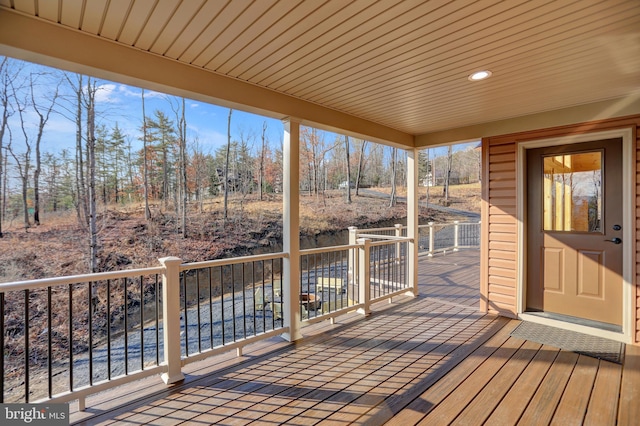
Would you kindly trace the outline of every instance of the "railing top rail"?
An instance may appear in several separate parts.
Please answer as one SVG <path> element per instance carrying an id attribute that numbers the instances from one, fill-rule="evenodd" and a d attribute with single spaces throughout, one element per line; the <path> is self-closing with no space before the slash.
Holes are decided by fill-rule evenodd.
<path id="1" fill-rule="evenodd" d="M 186 263 L 180 265 L 180 271 L 185 271 L 189 270 L 220 266 L 250 262 L 256 262 L 276 259 L 287 258 L 289 257 L 288 253 L 284 253 L 275 253 L 256 255 L 229 258 L 198 262 Z"/>
<path id="2" fill-rule="evenodd" d="M 384 240 L 404 240 L 408 237 L 400 237 L 393 235 L 394 236 L 388 235 L 368 234 L 358 234 L 358 238 L 366 238 Z"/>
<path id="3" fill-rule="evenodd" d="M 0 293 L 5 293 L 10 291 L 33 290 L 31 289 L 45 288 L 59 285 L 84 283 L 125 278 L 137 277 L 142 275 L 161 274 L 165 272 L 165 267 L 156 267 L 144 268 L 116 271 L 97 273 L 48 278 L 14 282 L 0 283 Z"/>
<path id="4" fill-rule="evenodd" d="M 397 227 L 385 227 L 383 228 L 361 228 L 363 229 L 358 228 L 356 231 L 360 236 L 360 231 L 365 231 L 370 233 L 374 232 L 378 232 L 395 231 Z M 402 224 L 401 229 L 405 228 L 404 224 L 403 226 Z"/>
<path id="5" fill-rule="evenodd" d="M 418 227 L 441 226 L 454 225 L 458 222 L 457 225 L 477 225 L 481 221 L 475 222 L 466 222 L 452 221 L 454 222 L 432 222 L 424 224 L 419 224 Z M 356 231 L 358 235 L 362 235 L 362 232 L 370 233 L 381 232 L 395 231 L 397 228 L 395 227 L 384 227 L 382 228 L 357 228 Z M 401 225 L 399 228 L 402 229 L 406 229 L 406 225 Z"/>
<path id="6" fill-rule="evenodd" d="M 370 246 L 381 246 L 395 244 L 401 242 L 413 242 L 413 238 L 407 237 L 402 237 L 400 238 L 396 238 L 392 240 L 388 240 L 374 241 L 370 243 Z"/>
<path id="7" fill-rule="evenodd" d="M 351 245 L 344 245 L 334 246 L 315 248 L 300 250 L 300 254 L 302 255 L 317 254 L 338 251 L 343 251 L 351 249 L 356 249 L 362 246 L 358 244 L 353 244 Z"/>

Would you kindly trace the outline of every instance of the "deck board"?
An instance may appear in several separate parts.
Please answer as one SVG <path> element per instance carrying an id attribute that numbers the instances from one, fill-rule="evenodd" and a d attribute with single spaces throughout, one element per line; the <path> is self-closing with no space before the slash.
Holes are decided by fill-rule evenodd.
<path id="1" fill-rule="evenodd" d="M 414 299 L 407 296 L 394 297 L 394 303 L 381 302 L 374 305 L 373 314 L 366 318 L 354 313 L 339 318 L 336 324 L 319 323 L 303 329 L 304 339 L 294 345 L 275 338 L 246 347 L 241 358 L 226 354 L 185 367 L 185 382 L 167 387 L 151 377 L 132 385 L 130 394 L 116 389 L 91 398 L 87 413 L 72 413 L 72 422 L 77 424 L 160 425 L 193 424 L 334 424 L 465 424 L 509 425 L 546 422 L 569 424 L 566 420 L 584 419 L 585 424 L 615 424 L 617 415 L 621 424 L 635 424 L 638 413 L 640 351 L 627 349 L 626 368 L 509 336 L 518 321 L 479 312 L 479 259 L 477 251 L 462 251 L 444 256 L 422 257 L 419 266 L 420 296 Z M 621 390 L 619 409 L 616 388 Z"/>
<path id="2" fill-rule="evenodd" d="M 599 366 L 598 373 L 593 389 L 588 411 L 585 417 L 584 425 L 598 425 L 615 424 L 618 410 L 622 369 L 620 365 L 605 361 L 601 361 Z M 635 383 L 636 387 L 640 386 L 640 383 Z M 634 423 L 637 424 L 637 418 Z"/>
<path id="3" fill-rule="evenodd" d="M 593 388 L 598 368 L 599 361 L 594 358 L 586 356 L 580 356 L 574 368 L 562 398 L 553 416 L 552 425 L 564 426 L 577 425 L 582 425 L 586 413 L 591 395 L 591 389 Z"/>
<path id="4" fill-rule="evenodd" d="M 555 348 L 544 346 L 535 354 L 533 359 L 492 413 L 487 420 L 485 424 L 500 425 L 513 425 L 517 423 L 536 391 L 542 380 L 546 375 L 550 367 L 557 356 L 559 351 Z"/>
<path id="5" fill-rule="evenodd" d="M 528 405 L 520 420 L 521 424 L 549 424 L 553 417 L 553 415 L 578 358 L 578 354 L 572 352 L 560 351 L 555 361 Z"/>
<path id="6" fill-rule="evenodd" d="M 540 348 L 541 344 L 526 341 L 506 363 L 504 367 L 497 373 L 468 405 L 464 409 L 457 418 L 456 421 L 461 424 L 471 424 L 484 422 L 491 415 L 492 411 L 500 402 L 531 361 Z"/>
<path id="7" fill-rule="evenodd" d="M 640 347 L 626 345 L 625 361 L 622 378 L 620 402 L 620 407 L 618 421 L 619 425 L 636 425 L 640 416 Z"/>

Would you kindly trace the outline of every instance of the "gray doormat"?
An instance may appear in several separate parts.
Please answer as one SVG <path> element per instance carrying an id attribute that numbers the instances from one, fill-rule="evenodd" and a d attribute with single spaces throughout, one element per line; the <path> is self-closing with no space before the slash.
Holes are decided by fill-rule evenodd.
<path id="1" fill-rule="evenodd" d="M 621 364 L 623 359 L 624 351 L 624 344 L 608 339 L 588 335 L 572 331 L 565 330 L 554 327 L 523 321 L 511 334 L 511 336 L 520 339 L 533 341 L 541 344 L 545 344 L 569 351 L 571 351 L 588 356 Z"/>

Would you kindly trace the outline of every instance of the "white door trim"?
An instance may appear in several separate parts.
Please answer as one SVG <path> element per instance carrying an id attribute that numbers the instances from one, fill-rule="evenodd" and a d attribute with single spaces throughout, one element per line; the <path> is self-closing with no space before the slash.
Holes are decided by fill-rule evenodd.
<path id="1" fill-rule="evenodd" d="M 633 160 L 635 160 L 632 127 L 612 130 L 522 142 L 517 144 L 517 230 L 518 239 L 517 304 L 517 314 L 520 319 L 554 326 L 627 343 L 631 343 L 635 328 L 633 322 L 633 299 L 635 295 L 633 285 L 633 247 L 636 243 L 634 239 L 634 222 L 635 198 L 633 192 L 635 181 Z M 525 226 L 525 197 L 526 193 L 525 180 L 526 149 L 537 148 L 601 140 L 622 137 L 623 203 L 623 233 L 622 238 L 625 243 L 623 247 L 623 281 L 622 332 L 609 331 L 529 314 L 524 312 L 526 292 L 525 285 L 527 253 Z"/>

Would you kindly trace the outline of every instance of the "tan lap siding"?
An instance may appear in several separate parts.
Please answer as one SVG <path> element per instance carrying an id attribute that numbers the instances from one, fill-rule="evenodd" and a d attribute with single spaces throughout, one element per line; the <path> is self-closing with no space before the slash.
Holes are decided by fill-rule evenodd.
<path id="1" fill-rule="evenodd" d="M 486 286 L 488 303 L 486 308 L 490 312 L 499 313 L 506 316 L 515 317 L 516 313 L 516 287 L 517 267 L 516 258 L 517 238 L 516 215 L 516 146 L 515 142 L 498 143 L 487 145 L 483 144 L 483 149 L 489 150 L 485 154 L 488 173 L 485 182 L 488 182 L 487 203 L 488 219 L 485 224 L 488 243 L 487 249 L 489 254 L 486 264 L 487 278 Z"/>
<path id="2" fill-rule="evenodd" d="M 517 143 L 522 142 L 585 133 L 633 127 L 636 137 L 635 146 L 636 150 L 635 191 L 636 206 L 634 221 L 635 225 L 633 251 L 635 296 L 632 322 L 635 326 L 635 342 L 640 342 L 640 266 L 640 242 L 638 238 L 640 230 L 640 116 L 633 116 L 521 133 L 484 138 L 482 144 L 483 178 L 481 288 L 482 295 L 481 304 L 482 310 L 512 317 L 516 316 L 518 296 L 517 291 L 517 217 L 517 172 L 516 167 Z"/>
<path id="3" fill-rule="evenodd" d="M 635 231 L 635 248 L 634 252 L 635 258 L 635 280 L 634 284 L 636 288 L 635 318 L 636 330 L 635 341 L 636 343 L 640 342 L 640 285 L 638 285 L 640 282 L 640 259 L 638 254 L 640 250 L 638 246 L 638 237 L 640 229 L 640 200 L 637 199 L 640 192 L 640 117 L 637 117 L 634 124 L 636 132 L 636 192 L 635 190 L 636 198 L 635 223 L 636 228 Z"/>

